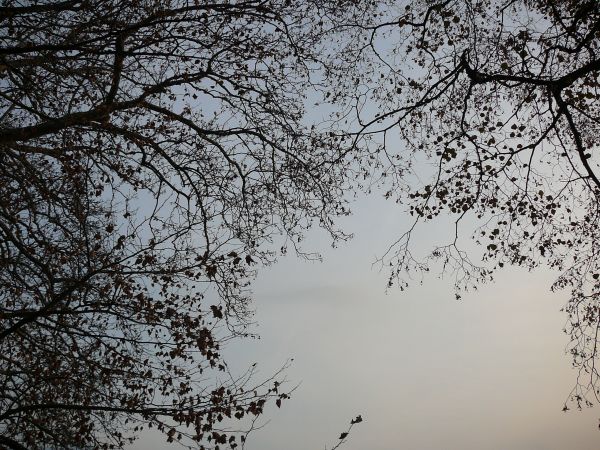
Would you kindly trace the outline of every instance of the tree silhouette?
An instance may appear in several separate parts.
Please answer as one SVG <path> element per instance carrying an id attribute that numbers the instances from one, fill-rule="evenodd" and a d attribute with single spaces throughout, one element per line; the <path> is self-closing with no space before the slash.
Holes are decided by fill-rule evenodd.
<path id="1" fill-rule="evenodd" d="M 400 6 L 391 1 L 376 24 L 366 27 L 370 34 L 363 47 L 347 57 L 359 61 L 355 71 L 338 75 L 357 86 L 357 93 L 350 98 L 342 89 L 332 89 L 330 96 L 355 112 L 356 140 L 363 136 L 378 136 L 379 144 L 370 158 L 389 190 L 386 195 L 406 205 L 415 222 L 390 248 L 381 262 L 391 267 L 390 284 L 406 285 L 405 272 L 427 272 L 435 261 L 456 275 L 456 285 L 460 290 L 490 279 L 498 268 L 511 264 L 533 269 L 543 264 L 561 272 L 552 288 L 572 291 L 565 309 L 568 316 L 565 330 L 571 339 L 569 350 L 580 373 L 569 399 L 579 406 L 598 400 L 600 387 L 596 363 L 600 317 L 600 175 L 597 137 L 599 132 L 600 6 L 596 1 L 505 0 L 412 1 Z M 455 220 L 448 244 L 435 247 L 426 257 L 417 256 L 412 242 L 416 225 L 446 214 Z M 461 246 L 461 235 L 474 224 L 473 239 L 484 248 L 482 264 Z M 415 172 L 422 181 L 429 170 L 431 176 L 414 189 Z M 339 130 L 348 116 L 340 113 Z M 371 104 L 378 109 L 373 118 Z"/>
<path id="2" fill-rule="evenodd" d="M 511 263 L 532 269 L 544 263 L 561 272 L 553 288 L 571 289 L 566 327 L 574 362 L 581 372 L 570 398 L 578 407 L 598 397 L 597 354 L 600 288 L 600 178 L 597 153 L 600 8 L 596 1 L 504 0 L 414 0 L 401 5 L 392 0 L 230 1 L 211 3 L 187 0 L 87 1 L 67 0 L 47 3 L 4 1 L 0 10 L 0 444 L 10 448 L 121 448 L 147 426 L 160 429 L 168 441 L 203 448 L 242 445 L 244 420 L 250 426 L 271 398 L 278 407 L 290 394 L 282 389 L 279 373 L 265 381 L 253 379 L 253 367 L 240 376 L 230 372 L 220 353 L 224 341 L 247 334 L 252 313 L 248 286 L 259 264 L 268 264 L 289 247 L 298 252 L 303 231 L 315 224 L 325 228 L 335 241 L 347 237 L 335 227 L 335 219 L 348 213 L 344 194 L 360 187 L 360 180 L 387 185 L 387 196 L 407 205 L 415 221 L 381 260 L 391 266 L 390 284 L 405 286 L 404 273 L 429 270 L 436 260 L 455 273 L 458 290 L 490 280 L 496 270 Z M 416 225 L 448 213 L 455 219 L 452 239 L 421 259 L 414 254 L 412 238 Z M 324 94 L 328 102 L 342 107 L 330 122 L 320 123 L 318 110 L 307 117 L 303 104 L 310 91 Z M 485 249 L 482 264 L 461 248 L 461 229 L 475 221 L 474 239 Z M 433 176 L 415 189 L 413 178 L 428 165 Z M 280 234 L 286 244 L 273 244 Z M 397 151 L 398 135 L 405 145 Z"/>
<path id="3" fill-rule="evenodd" d="M 362 23 L 371 5 L 355 1 L 230 1 L 211 3 L 184 0 L 92 1 L 67 0 L 54 2 L 3 2 L 0 8 L 0 324 L 0 442 L 7 448 L 121 448 L 145 428 L 159 428 L 168 440 L 199 448 L 237 447 L 244 436 L 235 433 L 249 416 L 251 425 L 270 398 L 279 406 L 289 395 L 280 385 L 279 373 L 267 380 L 253 380 L 253 368 L 241 375 L 231 374 L 220 353 L 223 341 L 246 333 L 252 310 L 247 291 L 257 265 L 271 262 L 280 250 L 271 245 L 273 236 L 282 234 L 296 251 L 304 230 L 315 223 L 328 230 L 334 240 L 346 237 L 333 226 L 335 217 L 348 214 L 343 195 L 354 167 L 346 158 L 347 143 L 304 120 L 304 99 L 309 89 L 319 90 L 326 70 L 325 40 L 334 37 L 339 22 Z M 345 62 L 329 61 L 339 70 Z"/>

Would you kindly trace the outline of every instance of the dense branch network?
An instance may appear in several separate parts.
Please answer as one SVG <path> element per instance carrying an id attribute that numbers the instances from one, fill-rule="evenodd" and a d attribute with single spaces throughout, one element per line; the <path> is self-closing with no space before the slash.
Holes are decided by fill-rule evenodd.
<path id="1" fill-rule="evenodd" d="M 241 375 L 231 374 L 221 354 L 222 343 L 233 336 L 246 335 L 252 319 L 247 287 L 258 264 L 270 262 L 289 245 L 300 251 L 303 230 L 315 223 L 328 230 L 334 240 L 347 237 L 333 226 L 335 217 L 348 214 L 343 196 L 352 167 L 344 157 L 350 145 L 304 119 L 304 100 L 308 92 L 321 89 L 326 40 L 335 40 L 339 22 L 361 22 L 368 16 L 369 2 L 223 1 L 71 1 L 47 2 L 4 1 L 0 6 L 0 349 L 0 443 L 10 448 L 121 448 L 145 427 L 159 428 L 169 442 L 176 441 L 195 448 L 240 446 L 245 434 L 235 433 L 253 424 L 271 398 L 279 405 L 290 394 L 281 388 L 281 372 L 266 381 L 254 381 L 254 368 Z M 274 236 L 284 236 L 275 248 Z"/>

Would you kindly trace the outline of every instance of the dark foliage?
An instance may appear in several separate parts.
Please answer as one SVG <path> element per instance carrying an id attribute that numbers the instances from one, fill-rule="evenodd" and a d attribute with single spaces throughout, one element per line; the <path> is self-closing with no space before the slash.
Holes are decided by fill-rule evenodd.
<path id="1" fill-rule="evenodd" d="M 57 2 L 4 1 L 0 7 L 0 402 L 0 432 L 3 445 L 13 448 L 121 448 L 145 427 L 159 428 L 168 440 L 196 447 L 237 447 L 245 435 L 235 434 L 263 412 L 266 401 L 287 399 L 276 378 L 254 382 L 251 369 L 243 375 L 231 374 L 221 355 L 221 344 L 232 336 L 244 335 L 252 314 L 247 289 L 256 265 L 272 261 L 276 254 L 270 243 L 273 236 L 283 235 L 294 248 L 313 221 L 328 230 L 334 239 L 345 237 L 332 226 L 335 216 L 346 214 L 343 198 L 349 167 L 342 142 L 304 121 L 304 98 L 309 89 L 318 90 L 320 75 L 327 69 L 320 56 L 338 21 L 361 22 L 366 7 L 359 2 L 333 1 L 288 2 L 283 0 L 206 2 L 180 0 L 158 1 L 69 0 Z"/>

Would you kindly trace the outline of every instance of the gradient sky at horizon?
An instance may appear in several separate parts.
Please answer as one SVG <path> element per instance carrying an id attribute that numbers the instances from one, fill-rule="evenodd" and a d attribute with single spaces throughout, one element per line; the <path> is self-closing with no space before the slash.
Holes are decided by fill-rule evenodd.
<path id="1" fill-rule="evenodd" d="M 562 413 L 562 406 L 577 377 L 565 352 L 568 337 L 561 331 L 566 317 L 560 310 L 567 297 L 567 292 L 549 293 L 553 273 L 541 269 L 532 273 L 512 267 L 498 273 L 497 279 L 456 301 L 451 280 L 432 273 L 403 292 L 395 288 L 385 293 L 386 273 L 372 264 L 409 222 L 398 206 L 375 195 L 356 202 L 353 215 L 342 222 L 345 229 L 355 233 L 354 239 L 334 250 L 322 232 L 308 235 L 305 250 L 323 250 L 324 262 L 306 262 L 290 254 L 271 267 L 261 269 L 254 285 L 257 329 L 262 339 L 233 342 L 224 352 L 233 369 L 241 371 L 254 362 L 258 363 L 258 378 L 270 376 L 290 358 L 295 358 L 286 375 L 290 387 L 300 384 L 280 410 L 271 406 L 258 424 L 265 426 L 250 435 L 246 450 L 330 450 L 353 417 L 361 413 L 364 421 L 353 429 L 342 450 L 528 450 L 597 449 L 600 438 L 598 408 Z M 146 434 L 131 449 L 154 449 L 171 448 L 158 436 Z M 418 236 L 419 245 L 432 245 L 433 237 L 444 233 L 444 224 L 431 225 Z"/>

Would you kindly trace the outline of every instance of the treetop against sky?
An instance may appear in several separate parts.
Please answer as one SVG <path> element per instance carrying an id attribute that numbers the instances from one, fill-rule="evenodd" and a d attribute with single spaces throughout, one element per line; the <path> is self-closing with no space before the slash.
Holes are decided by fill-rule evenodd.
<path id="1" fill-rule="evenodd" d="M 310 227 L 322 227 L 335 244 L 350 237 L 338 224 L 350 211 L 352 192 L 382 192 L 414 219 L 380 260 L 390 270 L 389 285 L 405 289 L 411 276 L 437 267 L 453 275 L 457 293 L 492 279 L 497 270 L 512 264 L 532 269 L 546 264 L 560 273 L 552 288 L 570 291 L 566 307 L 569 351 L 580 374 L 565 407 L 590 404 L 598 398 L 597 352 L 599 268 L 598 90 L 600 9 L 596 1 L 325 1 L 293 2 L 276 0 L 216 3 L 142 0 L 135 2 L 69 0 L 46 3 L 7 1 L 0 6 L 0 120 L 0 321 L 0 443 L 11 448 L 123 447 L 145 428 L 158 428 L 169 442 L 217 448 L 240 446 L 269 401 L 279 406 L 289 397 L 279 374 L 258 380 L 252 367 L 242 375 L 231 373 L 221 351 L 226 341 L 251 335 L 252 307 L 250 285 L 257 270 L 289 251 L 308 257 L 302 242 Z M 413 237 L 421 223 L 450 217 L 453 230 L 448 241 L 419 257 Z M 462 242 L 470 235 L 483 251 L 481 259 Z M 306 98 L 322 105 L 311 110 Z"/>

